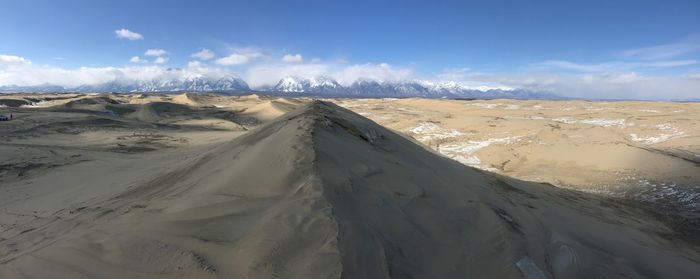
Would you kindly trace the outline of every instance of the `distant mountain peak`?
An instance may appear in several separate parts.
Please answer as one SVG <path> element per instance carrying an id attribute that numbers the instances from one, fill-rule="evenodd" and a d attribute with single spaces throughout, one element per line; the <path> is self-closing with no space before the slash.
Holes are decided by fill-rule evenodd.
<path id="1" fill-rule="evenodd" d="M 311 92 L 320 93 L 332 91 L 343 88 L 335 79 L 327 76 L 320 76 L 308 78 L 302 78 L 293 76 L 289 76 L 281 79 L 272 90 L 279 92 L 286 92 L 309 93 Z"/>
<path id="2" fill-rule="evenodd" d="M 285 76 L 274 87 L 260 90 L 278 94 L 347 97 L 400 97 L 451 98 L 514 98 L 518 99 L 537 98 L 557 98 L 553 95 L 532 92 L 526 90 L 503 87 L 480 86 L 472 87 L 452 81 L 426 81 L 416 80 L 394 81 L 385 81 L 374 79 L 360 78 L 349 84 L 342 84 L 330 76 L 321 75 L 313 77 Z M 249 85 L 241 78 L 231 75 L 226 75 L 214 77 L 203 74 L 192 74 L 187 76 L 175 77 L 163 77 L 145 80 L 118 79 L 98 84 L 93 84 L 68 87 L 46 84 L 34 86 L 0 86 L 0 92 L 112 92 L 125 93 L 148 92 L 217 92 L 226 93 L 247 92 L 251 91 Z"/>

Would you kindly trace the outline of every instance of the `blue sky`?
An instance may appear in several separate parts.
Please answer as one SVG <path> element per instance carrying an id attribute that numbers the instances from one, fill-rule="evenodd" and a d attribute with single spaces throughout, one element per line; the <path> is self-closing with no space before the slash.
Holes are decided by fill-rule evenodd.
<path id="1" fill-rule="evenodd" d="M 0 84 L 28 84 L 43 80 L 69 80 L 73 83 L 100 81 L 109 77 L 94 76 L 112 69 L 137 72 L 141 69 L 152 71 L 167 67 L 192 68 L 194 72 L 218 73 L 230 72 L 242 77 L 255 86 L 273 83 L 283 75 L 329 75 L 349 83 L 354 78 L 452 80 L 467 84 L 530 88 L 574 96 L 649 97 L 659 93 L 663 97 L 700 97 L 700 1 L 517 1 L 180 1 L 76 1 L 0 0 L 0 50 L 5 66 L 0 65 Z M 197 57 L 191 56 L 203 49 L 214 55 Z M 155 55 L 145 55 L 148 49 L 166 51 Z M 32 64 L 20 66 L 14 56 Z M 120 36 L 115 31 L 124 29 L 129 30 Z M 53 72 L 59 76 L 43 78 Z M 38 76 L 33 79 L 19 74 Z"/>

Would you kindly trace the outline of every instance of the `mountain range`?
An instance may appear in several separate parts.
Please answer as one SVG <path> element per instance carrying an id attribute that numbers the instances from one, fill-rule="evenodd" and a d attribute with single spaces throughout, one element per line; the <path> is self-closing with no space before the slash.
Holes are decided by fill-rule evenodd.
<path id="1" fill-rule="evenodd" d="M 194 92 L 221 92 L 228 93 L 247 92 L 252 91 L 245 81 L 239 78 L 231 76 L 225 76 L 221 78 L 211 78 L 198 75 L 184 78 L 154 79 L 137 81 L 135 80 L 116 80 L 104 83 L 89 85 L 81 85 L 73 87 L 67 87 L 48 84 L 33 86 L 0 86 L 0 92 L 70 92 L 89 93 L 93 92 L 98 93 L 133 93 L 156 92 L 181 92 L 185 91 Z"/>
<path id="2" fill-rule="evenodd" d="M 387 82 L 375 80 L 361 79 L 345 86 L 333 79 L 328 77 L 321 76 L 312 78 L 286 77 L 282 79 L 273 87 L 264 91 L 281 93 L 317 96 L 360 97 L 393 97 L 460 98 L 557 98 L 551 94 L 520 89 L 489 87 L 484 86 L 476 87 L 469 87 L 453 82 L 404 81 L 396 82 Z"/>
<path id="3" fill-rule="evenodd" d="M 221 78 L 211 78 L 198 75 L 184 78 L 164 78 L 145 80 L 117 80 L 98 84 L 67 87 L 48 84 L 33 86 L 0 86 L 0 92 L 67 92 L 90 93 L 133 93 L 156 92 L 211 92 L 229 94 L 245 93 L 253 91 L 281 95 L 332 97 L 404 97 L 449 98 L 514 98 L 518 99 L 541 98 L 557 98 L 551 94 L 520 89 L 489 87 L 469 87 L 453 82 L 404 81 L 390 82 L 367 79 L 360 79 L 348 85 L 343 85 L 331 77 L 321 76 L 312 78 L 288 77 L 283 78 L 274 86 L 253 90 L 243 79 L 232 76 L 225 76 Z"/>

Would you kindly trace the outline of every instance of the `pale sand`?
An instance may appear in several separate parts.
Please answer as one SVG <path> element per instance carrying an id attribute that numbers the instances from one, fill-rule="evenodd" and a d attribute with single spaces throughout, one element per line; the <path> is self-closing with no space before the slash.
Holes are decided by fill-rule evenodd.
<path id="1" fill-rule="evenodd" d="M 616 278 L 665 277 L 691 278 L 700 272 L 698 246 L 636 204 L 510 178 L 464 166 L 356 114 L 328 103 L 260 97 L 176 96 L 110 96 L 106 99 L 79 96 L 83 103 L 49 109 L 14 109 L 17 120 L 0 124 L 5 144 L 0 146 L 0 227 L 0 278 L 154 278 L 339 278 L 516 278 L 540 276 L 566 278 L 612 277 Z M 433 104 L 440 101 L 404 100 L 400 101 Z M 619 122 L 597 121 L 594 125 L 615 125 Z M 415 106 L 396 110 L 410 113 Z M 502 140 L 482 148 L 502 145 Z M 418 115 L 409 121 L 422 121 Z"/>

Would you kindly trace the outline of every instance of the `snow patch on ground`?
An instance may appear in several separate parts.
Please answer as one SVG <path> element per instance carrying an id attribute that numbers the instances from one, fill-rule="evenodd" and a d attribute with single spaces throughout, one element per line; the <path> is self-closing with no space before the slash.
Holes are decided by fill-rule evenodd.
<path id="1" fill-rule="evenodd" d="M 696 210 L 700 209 L 700 186 L 679 185 L 675 182 L 652 181 L 644 178 L 640 178 L 633 175 L 627 175 L 619 179 L 619 184 L 605 185 L 597 185 L 596 187 L 588 188 L 573 187 L 570 185 L 556 185 L 561 187 L 585 192 L 621 198 L 626 198 L 652 204 L 664 206 L 673 205 L 678 205 L 687 210 Z"/>
<path id="2" fill-rule="evenodd" d="M 642 142 L 648 145 L 664 142 L 669 140 L 675 138 L 679 137 L 685 134 L 684 132 L 675 127 L 669 123 L 659 124 L 654 126 L 663 133 L 653 136 L 648 136 L 644 137 L 640 136 L 635 133 L 628 134 L 631 140 L 637 142 Z"/>
<path id="3" fill-rule="evenodd" d="M 26 105 L 22 105 L 19 107 L 26 108 L 44 108 L 53 106 L 57 102 L 47 101 L 42 101 L 38 102 L 34 102 Z"/>
<path id="4" fill-rule="evenodd" d="M 578 120 L 572 117 L 562 117 L 558 118 L 551 119 L 553 121 L 568 124 L 575 124 L 577 123 L 597 126 L 608 127 L 616 127 L 623 128 L 629 125 L 634 125 L 632 124 L 627 124 L 625 119 L 618 119 L 598 118 L 594 118 L 588 119 Z"/>
<path id="5" fill-rule="evenodd" d="M 606 109 L 608 108 L 600 107 L 596 107 L 588 106 L 584 108 L 586 109 L 584 110 L 589 111 L 601 111 Z"/>
<path id="6" fill-rule="evenodd" d="M 621 128 L 625 127 L 625 119 L 615 119 L 597 118 L 593 118 L 595 119 L 590 119 L 580 120 L 579 123 L 606 127 L 610 127 L 617 126 Z"/>
<path id="7" fill-rule="evenodd" d="M 419 123 L 419 125 L 408 130 L 413 133 L 420 134 L 431 132 L 436 130 L 440 127 L 434 123 L 430 122 L 421 122 L 423 123 Z"/>
<path id="8" fill-rule="evenodd" d="M 494 109 L 501 108 L 509 110 L 515 110 L 520 109 L 519 105 L 512 104 L 494 103 L 470 103 L 467 105 L 474 106 L 486 109 Z"/>
<path id="9" fill-rule="evenodd" d="M 500 104 L 481 103 L 480 103 L 471 103 L 467 105 L 475 106 L 480 108 L 489 109 L 493 109 L 497 108 Z"/>
<path id="10" fill-rule="evenodd" d="M 446 144 L 438 146 L 438 152 L 463 164 L 482 169 L 492 171 L 496 171 L 496 169 L 481 165 L 481 160 L 473 154 L 478 151 L 493 144 L 511 144 L 521 140 L 522 136 L 517 136 L 515 137 L 497 138 L 493 138 L 482 140 L 471 140 L 466 142 Z"/>
<path id="11" fill-rule="evenodd" d="M 417 139 L 422 142 L 426 143 L 435 140 L 440 140 L 444 139 L 453 138 L 465 135 L 465 134 L 457 130 L 451 129 L 443 129 L 438 125 L 432 122 L 421 122 L 416 126 L 412 128 L 408 129 L 408 132 L 418 135 Z"/>
<path id="12" fill-rule="evenodd" d="M 525 117 L 517 116 L 503 116 L 503 118 L 508 119 L 526 120 L 545 120 L 545 118 L 541 116 L 536 115 L 534 116 L 529 116 Z"/>
<path id="13" fill-rule="evenodd" d="M 568 124 L 573 124 L 577 122 L 578 121 L 571 117 L 563 117 L 559 118 L 551 119 L 554 121 L 563 123 Z"/>
<path id="14" fill-rule="evenodd" d="M 656 203 L 671 200 L 687 208 L 700 208 L 700 193 L 698 191 L 700 187 L 680 187 L 674 182 L 667 183 L 665 182 L 654 182 L 644 179 L 640 179 L 637 184 L 642 188 L 637 195 L 637 198 L 642 201 Z"/>

